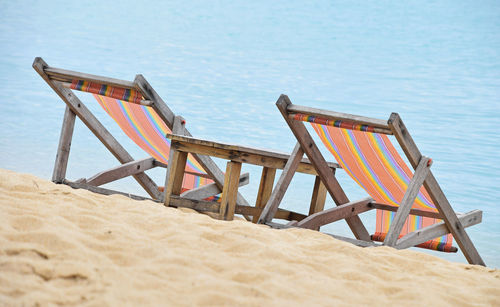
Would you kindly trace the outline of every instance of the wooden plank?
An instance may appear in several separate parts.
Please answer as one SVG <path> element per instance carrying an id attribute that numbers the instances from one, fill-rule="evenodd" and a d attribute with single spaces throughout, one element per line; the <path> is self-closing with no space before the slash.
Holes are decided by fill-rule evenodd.
<path id="1" fill-rule="evenodd" d="M 218 186 L 214 183 L 204 185 L 187 191 L 181 194 L 181 197 L 186 198 L 192 199 L 199 200 L 214 196 L 219 194 L 222 192 Z M 249 173 L 245 173 L 240 176 L 239 182 L 239 186 L 243 186 L 249 184 Z"/>
<path id="2" fill-rule="evenodd" d="M 221 203 L 220 208 L 220 219 L 228 220 L 232 220 L 234 216 L 236 204 L 236 200 L 239 180 L 242 164 L 238 162 L 229 161 L 227 164 L 224 185 L 222 193 Z"/>
<path id="3" fill-rule="evenodd" d="M 260 183 L 257 195 L 256 202 L 256 208 L 264 208 L 269 199 L 271 195 L 275 179 L 276 169 L 274 168 L 263 167 Z M 253 223 L 257 223 L 259 215 L 254 215 L 252 221 Z"/>
<path id="4" fill-rule="evenodd" d="M 276 152 L 234 145 L 225 144 L 211 141 L 177 135 L 167 134 L 167 138 L 172 140 L 172 146 L 176 146 L 176 149 L 179 150 L 201 155 L 205 155 L 243 163 L 247 163 L 275 169 L 283 169 L 290 156 L 289 155 Z M 316 171 L 308 159 L 302 159 L 297 170 L 302 173 L 312 174 L 316 175 Z M 327 165 L 333 169 L 337 168 L 336 163 L 330 163 Z"/>
<path id="5" fill-rule="evenodd" d="M 330 209 L 315 213 L 309 216 L 305 219 L 301 221 L 297 224 L 297 227 L 312 229 L 316 229 L 321 226 L 340 220 L 348 218 L 373 209 L 369 204 L 374 200 L 370 197 L 364 199 L 347 203 Z"/>
<path id="6" fill-rule="evenodd" d="M 287 107 L 291 105 L 289 98 L 285 95 L 281 95 L 276 103 L 279 110 L 306 154 L 313 165 L 322 181 L 325 185 L 330 195 L 333 199 L 337 206 L 350 202 L 348 198 L 333 174 L 331 169 L 327 165 L 325 160 L 303 123 L 295 120 L 289 120 Z M 347 223 L 357 239 L 368 241 L 371 240 L 370 236 L 363 224 L 361 220 L 358 216 L 353 216 L 346 219 Z"/>
<path id="7" fill-rule="evenodd" d="M 429 157 L 422 156 L 413 176 L 409 184 L 399 207 L 389 227 L 389 229 L 383 244 L 387 246 L 394 246 L 408 217 L 411 208 L 425 179 L 429 172 L 432 161 Z"/>
<path id="8" fill-rule="evenodd" d="M 70 82 L 74 79 L 90 81 L 122 88 L 129 89 L 136 89 L 133 82 L 112 78 L 84 73 L 52 67 L 46 67 L 45 72 L 49 77 L 51 79 L 57 79 L 57 81 L 65 81 Z M 35 61 L 38 59 L 36 57 Z"/>
<path id="9" fill-rule="evenodd" d="M 148 200 L 155 201 L 156 203 L 157 200 L 145 197 L 132 194 L 114 190 L 90 185 L 84 182 L 74 182 L 64 179 L 62 183 L 63 184 L 67 185 L 75 189 L 85 189 L 95 193 L 97 193 L 105 195 L 120 195 L 128 197 L 135 200 Z"/>
<path id="10" fill-rule="evenodd" d="M 117 180 L 133 175 L 138 174 L 145 171 L 155 167 L 153 157 L 143 159 L 129 162 L 102 172 L 100 172 L 86 180 L 87 184 L 91 185 L 98 186 Z"/>
<path id="11" fill-rule="evenodd" d="M 381 246 L 381 244 L 373 242 L 374 241 L 367 241 L 359 240 L 342 236 L 322 232 L 322 233 L 338 240 L 344 241 L 350 243 L 359 247 L 376 247 Z M 297 227 L 293 224 L 289 225 L 291 223 L 285 224 L 281 224 L 273 222 L 269 222 L 265 224 L 276 229 L 284 229 L 293 227 Z"/>
<path id="12" fill-rule="evenodd" d="M 70 150 L 74 128 L 76 115 L 68 106 L 66 106 L 61 131 L 56 157 L 55 164 L 53 172 L 52 181 L 56 183 L 61 183 L 65 179 Z"/>
<path id="13" fill-rule="evenodd" d="M 304 153 L 299 143 L 297 143 L 289 158 L 277 183 L 271 194 L 271 195 L 258 220 L 258 224 L 264 224 L 272 221 L 277 211 L 283 197 L 293 177 L 304 154 Z"/>
<path id="14" fill-rule="evenodd" d="M 442 215 L 438 212 L 427 211 L 418 209 L 411 209 L 410 212 L 411 215 L 421 216 L 439 219 L 442 219 Z M 384 204 L 377 203 L 373 203 L 370 205 L 377 209 L 395 212 L 399 209 L 399 207 L 385 204 Z"/>
<path id="15" fill-rule="evenodd" d="M 168 207 L 170 204 L 170 199 L 172 195 L 179 195 L 181 192 L 184 174 L 184 169 L 186 164 L 187 158 L 187 153 L 178 151 L 171 146 L 169 156 L 169 164 L 167 170 L 166 180 L 165 184 L 164 201 L 164 205 Z"/>
<path id="16" fill-rule="evenodd" d="M 290 104 L 287 108 L 289 114 L 299 113 L 307 115 L 310 115 L 331 120 L 339 120 L 356 124 L 362 125 L 366 125 L 378 128 L 379 132 L 377 133 L 393 134 L 389 127 L 386 121 L 378 119 L 365 117 L 361 116 L 324 110 L 303 106 Z"/>
<path id="17" fill-rule="evenodd" d="M 431 171 L 430 170 L 428 175 L 424 182 L 424 185 L 438 211 L 440 212 L 446 225 L 452 234 L 464 255 L 469 263 L 486 266 L 478 252 L 456 215 L 445 195 Z M 405 126 L 398 113 L 392 113 L 388 121 L 388 124 L 408 159 L 411 165 L 415 168 L 418 164 L 422 155 Z"/>
<path id="18" fill-rule="evenodd" d="M 33 67 L 47 83 L 61 98 L 70 108 L 75 113 L 103 144 L 121 163 L 126 163 L 134 160 L 126 150 L 121 145 L 97 119 L 78 98 L 72 91 L 62 86 L 61 82 L 51 80 L 44 70 L 48 68 L 48 64 L 44 62 L 41 58 L 37 57 L 33 63 Z M 157 186 L 151 178 L 144 173 L 140 173 L 133 176 L 136 180 L 146 191 L 152 198 L 157 199 L 161 196 Z"/>
<path id="19" fill-rule="evenodd" d="M 448 229 L 444 222 L 440 222 L 423 228 L 410 233 L 399 239 L 394 247 L 398 249 L 402 249 L 414 246 L 439 237 L 445 235 L 449 233 Z M 474 210 L 465 214 L 458 216 L 458 220 L 462 227 L 466 228 L 480 223 L 482 219 L 482 211 L 478 210 Z"/>
<path id="20" fill-rule="evenodd" d="M 215 216 L 210 215 L 215 218 L 219 219 L 220 205 L 218 202 L 199 200 L 188 199 L 175 195 L 171 195 L 170 202 L 170 206 L 177 207 L 190 208 L 197 211 L 205 213 L 209 212 L 217 215 Z M 281 219 L 288 219 L 292 217 L 296 220 L 300 221 L 306 217 L 305 215 L 287 210 L 282 209 L 278 209 L 278 211 L 276 214 L 276 218 Z M 236 205 L 235 214 L 246 215 L 259 215 L 263 208 L 258 208 L 250 206 L 244 206 Z"/>
<path id="21" fill-rule="evenodd" d="M 315 213 L 323 211 L 324 209 L 326 198 L 327 190 L 325 186 L 322 182 L 319 176 L 316 176 L 315 179 L 312 195 L 311 200 L 309 212 L 309 216 Z M 321 227 L 317 227 L 313 229 L 319 231 Z"/>

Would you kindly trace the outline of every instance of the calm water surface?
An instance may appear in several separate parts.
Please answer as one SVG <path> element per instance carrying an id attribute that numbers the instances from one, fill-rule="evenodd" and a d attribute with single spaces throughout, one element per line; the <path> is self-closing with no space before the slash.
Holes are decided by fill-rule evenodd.
<path id="1" fill-rule="evenodd" d="M 496 1 L 411 1 L 403 3 L 385 1 L 361 2 L 343 1 L 304 3 L 297 1 L 216 1 L 168 2 L 122 1 L 119 7 L 107 1 L 89 1 L 72 3 L 65 1 L 0 1 L 0 167 L 50 179 L 65 105 L 30 67 L 35 56 L 41 56 L 52 66 L 130 80 L 138 73 L 143 74 L 175 112 L 184 116 L 193 135 L 210 139 L 291 152 L 295 142 L 274 104 L 281 93 L 286 93 L 294 103 L 386 119 L 392 111 L 400 113 L 422 152 L 434 159 L 433 171 L 455 209 L 463 213 L 476 208 L 484 211 L 483 223 L 470 229 L 469 233 L 488 266 L 500 267 L 500 207 L 498 203 L 500 183 L 500 139 L 497 126 L 500 120 L 500 3 Z M 116 165 L 116 161 L 81 123 L 77 123 L 70 159 L 68 177 L 72 179 L 89 176 L 103 169 Z M 285 199 L 285 207 L 306 212 L 313 183 L 312 177 L 297 175 Z M 88 97 L 80 96 L 137 159 L 146 156 L 134 146 Z M 260 168 L 245 167 L 251 174 L 251 185 L 240 189 L 250 201 L 255 200 Z M 366 196 L 344 175 L 339 175 L 351 200 Z M 343 222 L 325 227 L 326 231 L 349 235 L 348 227 Z M 113 186 L 138 193 L 138 185 L 129 179 Z M 455 261 L 466 261 L 461 254 L 449 255 L 432 253 Z M 364 222 L 373 230 L 373 215 L 363 215 Z M 165 173 L 158 171 L 151 175 L 162 180 Z"/>

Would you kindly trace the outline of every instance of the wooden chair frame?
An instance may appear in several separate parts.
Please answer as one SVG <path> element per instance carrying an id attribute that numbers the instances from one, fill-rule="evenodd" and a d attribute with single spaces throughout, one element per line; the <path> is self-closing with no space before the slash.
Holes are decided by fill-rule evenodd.
<path id="1" fill-rule="evenodd" d="M 107 195 L 114 194 L 120 194 L 136 199 L 148 199 L 148 198 L 118 191 L 103 188 L 99 186 L 131 175 L 144 189 L 154 201 L 163 202 L 164 196 L 155 182 L 144 172 L 155 167 L 168 168 L 165 164 L 158 161 L 152 157 L 136 161 L 98 120 L 68 86 L 75 79 L 95 82 L 115 87 L 139 91 L 145 99 L 139 103 L 143 105 L 151 106 L 170 129 L 174 129 L 174 114 L 142 75 L 136 75 L 133 82 L 50 67 L 42 58 L 36 57 L 33 63 L 33 67 L 47 83 L 60 97 L 66 103 L 66 107 L 52 179 L 53 182 L 66 184 L 74 188 L 83 188 L 95 192 Z M 65 178 L 76 116 L 80 119 L 118 160 L 121 165 L 99 173 L 87 179 L 82 179 L 75 181 L 71 181 Z M 186 192 L 191 199 L 202 199 L 221 193 L 224 185 L 224 174 L 209 156 L 193 155 L 207 173 L 205 176 L 211 179 L 215 182 Z M 249 178 L 248 174 L 243 174 L 237 181 L 238 185 L 248 184 Z M 238 193 L 235 198 L 238 204 L 248 206 L 247 201 Z M 183 127 L 182 131 L 176 131 L 190 137 L 189 131 Z"/>
<path id="2" fill-rule="evenodd" d="M 479 254 L 464 228 L 480 223 L 482 218 L 482 211 L 475 210 L 465 214 L 457 215 L 453 210 L 445 195 L 430 169 L 432 163 L 429 158 L 422 155 L 400 117 L 397 113 L 392 113 L 387 122 L 382 120 L 293 105 L 287 95 L 281 95 L 276 104 L 282 115 L 298 141 L 298 144 L 287 164 L 288 168 L 283 173 L 274 191 L 283 190 L 280 184 L 286 188 L 296 169 L 295 160 L 301 158 L 305 153 L 315 168 L 321 181 L 335 202 L 337 207 L 319 212 L 311 215 L 299 222 L 293 222 L 288 225 L 276 227 L 294 227 L 315 228 L 341 219 L 345 219 L 356 238 L 349 241 L 360 246 L 376 246 L 357 214 L 373 209 L 396 211 L 396 215 L 384 240 L 384 244 L 400 249 L 417 245 L 448 233 L 452 234 L 468 262 L 474 264 L 485 265 Z M 409 161 L 415 172 L 399 207 L 374 203 L 371 198 L 350 202 L 340 185 L 327 166 L 324 158 L 302 121 L 293 120 L 293 115 L 297 113 L 321 117 L 327 119 L 372 126 L 379 133 L 394 135 Z M 444 221 L 418 230 L 408 234 L 398 239 L 405 221 L 409 214 L 438 218 Z M 411 207 L 422 185 L 426 188 L 438 212 L 436 213 L 413 209 Z M 275 195 L 271 196 L 259 218 L 259 222 L 276 226 L 272 220 L 281 200 L 282 195 Z"/>

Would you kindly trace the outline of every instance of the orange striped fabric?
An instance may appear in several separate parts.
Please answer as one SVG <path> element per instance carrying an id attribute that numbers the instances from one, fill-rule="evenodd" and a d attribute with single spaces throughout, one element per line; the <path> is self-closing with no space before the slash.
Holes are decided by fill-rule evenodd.
<path id="1" fill-rule="evenodd" d="M 351 178 L 357 182 L 376 202 L 398 206 L 404 195 L 413 173 L 391 143 L 387 135 L 354 130 L 343 129 L 319 124 L 310 123 L 322 141 L 338 162 Z M 383 241 L 396 212 L 377 210 L 377 220 L 375 233 L 372 237 L 373 240 Z M 442 221 L 436 219 L 410 215 L 406 222 L 400 235 L 404 235 L 415 230 Z M 445 251 L 453 251 L 451 234 L 421 244 L 420 247 Z M 424 187 L 422 187 L 414 203 L 413 208 L 430 211 L 437 212 L 433 203 Z"/>
<path id="2" fill-rule="evenodd" d="M 100 105 L 115 121 L 126 135 L 145 151 L 157 160 L 167 164 L 170 147 L 170 140 L 165 137 L 171 131 L 151 107 L 144 106 L 109 97 L 94 94 L 94 97 Z M 193 174 L 185 173 L 183 181 L 183 191 L 188 190 L 214 182 L 212 180 L 201 176 L 197 176 Z M 188 155 L 188 159 L 186 165 L 186 171 L 202 175 L 206 175 L 200 164 L 196 161 L 192 155 Z M 219 199 L 216 197 L 207 200 L 215 199 Z"/>

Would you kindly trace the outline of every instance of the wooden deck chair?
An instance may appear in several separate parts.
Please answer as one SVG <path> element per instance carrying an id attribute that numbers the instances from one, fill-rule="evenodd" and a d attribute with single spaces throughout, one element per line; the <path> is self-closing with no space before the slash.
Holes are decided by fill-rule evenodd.
<path id="1" fill-rule="evenodd" d="M 155 167 L 167 168 L 170 142 L 164 135 L 173 131 L 178 134 L 191 136 L 183 124 L 174 127 L 174 114 L 142 75 L 137 75 L 133 82 L 120 80 L 50 67 L 40 57 L 34 59 L 33 67 L 67 105 L 64 117 L 52 180 L 57 183 L 63 183 L 76 188 L 83 188 L 103 194 L 121 194 L 138 199 L 145 199 L 142 197 L 99 187 L 102 185 L 131 175 L 155 201 L 162 202 L 164 198 L 163 190 L 144 172 Z M 73 182 L 65 178 L 69 153 L 76 115 L 80 118 L 83 122 L 118 160 L 122 165 L 99 173 L 91 177 Z M 185 196 L 194 199 L 212 199 L 223 190 L 224 174 L 209 157 L 198 155 L 190 155 L 187 160 L 184 179 L 182 187 Z M 125 149 L 97 119 L 76 95 L 74 91 L 91 93 L 107 114 L 113 118 L 126 135 L 152 157 L 135 161 Z M 239 185 L 248 184 L 248 174 L 243 174 L 239 181 Z M 243 205 L 249 205 L 242 196 L 238 194 L 237 203 Z"/>
<path id="2" fill-rule="evenodd" d="M 454 212 L 444 193 L 430 170 L 432 159 L 422 156 L 400 117 L 397 113 L 392 113 L 388 121 L 316 109 L 292 104 L 286 95 L 281 95 L 276 104 L 296 138 L 298 142 L 294 155 L 301 157 L 305 153 L 315 168 L 321 180 L 336 203 L 337 207 L 313 214 L 297 223 L 293 223 L 294 227 L 315 228 L 344 218 L 358 240 L 349 240 L 359 246 L 378 246 L 372 241 L 382 241 L 384 245 L 390 246 L 400 249 L 414 246 L 449 252 L 456 252 L 457 248 L 451 245 L 453 237 L 470 264 L 485 265 L 464 228 L 481 222 L 482 212 L 478 210 L 458 215 Z M 347 174 L 354 180 L 371 196 L 359 201 L 350 202 L 337 180 L 325 164 L 325 160 L 305 126 L 303 122 L 309 122 L 324 144 Z M 273 215 L 283 195 L 272 195 L 259 219 L 259 223 L 272 223 Z M 357 214 L 377 208 L 376 232 L 370 236 Z M 412 172 L 393 146 L 388 135 L 393 135 L 405 154 L 415 172 Z M 295 168 L 291 167 L 287 170 L 292 174 L 281 174 L 291 179 Z M 287 190 L 278 186 L 274 190 Z"/>

